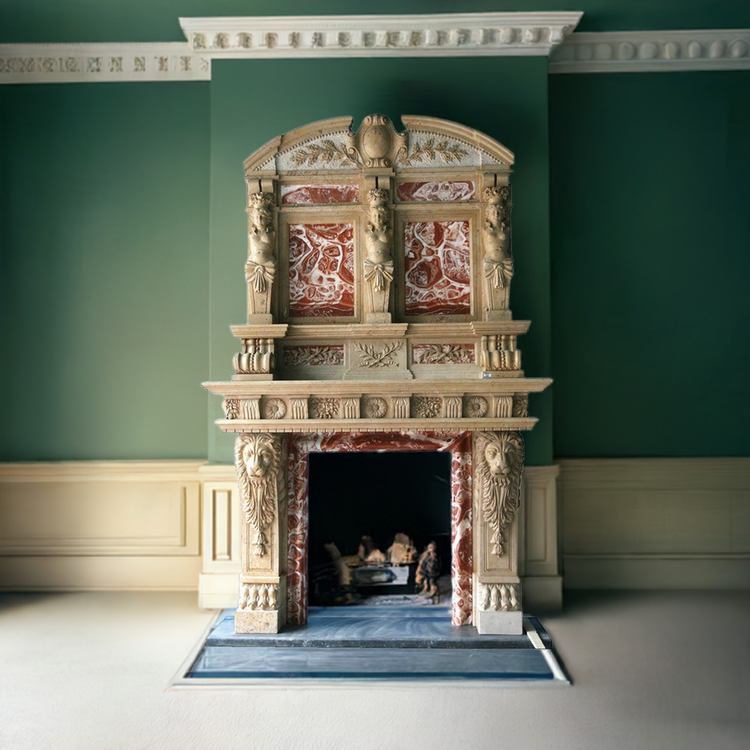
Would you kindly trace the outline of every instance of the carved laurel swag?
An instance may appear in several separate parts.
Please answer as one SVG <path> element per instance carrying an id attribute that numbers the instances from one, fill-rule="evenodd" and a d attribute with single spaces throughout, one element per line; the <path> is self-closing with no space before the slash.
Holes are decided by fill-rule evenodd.
<path id="1" fill-rule="evenodd" d="M 509 432 L 495 433 L 479 433 L 477 440 L 477 471 L 481 481 L 483 519 L 493 533 L 490 540 L 491 553 L 500 556 L 507 554 L 506 541 L 507 530 L 515 518 L 520 500 L 521 480 L 524 457 L 523 440 L 519 432 Z"/>
<path id="2" fill-rule="evenodd" d="M 397 341 L 395 342 L 385 343 L 380 346 L 360 343 L 355 344 L 356 348 L 359 352 L 359 362 L 360 366 L 368 368 L 390 367 L 395 365 L 394 355 L 402 349 L 403 342 Z"/>
<path id="3" fill-rule="evenodd" d="M 245 521 L 253 530 L 251 548 L 254 554 L 264 556 L 267 552 L 267 542 L 266 531 L 274 519 L 278 504 L 278 483 L 281 459 L 281 449 L 279 437 L 264 433 L 259 434 L 240 434 L 235 441 L 235 464 Z"/>

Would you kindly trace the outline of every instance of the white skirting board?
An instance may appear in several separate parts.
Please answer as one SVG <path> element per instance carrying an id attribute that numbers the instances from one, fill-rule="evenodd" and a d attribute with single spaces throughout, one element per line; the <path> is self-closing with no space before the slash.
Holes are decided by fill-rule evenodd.
<path id="1" fill-rule="evenodd" d="M 680 458 L 676 459 L 565 459 L 558 462 L 561 468 L 559 486 L 564 579 L 566 588 L 651 589 L 687 588 L 700 589 L 733 589 L 750 587 L 750 458 Z"/>

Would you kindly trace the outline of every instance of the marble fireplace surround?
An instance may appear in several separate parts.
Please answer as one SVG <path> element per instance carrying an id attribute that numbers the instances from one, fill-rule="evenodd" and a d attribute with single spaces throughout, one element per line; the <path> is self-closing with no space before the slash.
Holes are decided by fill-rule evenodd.
<path id="1" fill-rule="evenodd" d="M 524 453 L 522 433 L 538 421 L 528 414 L 528 395 L 546 389 L 550 379 L 524 377 L 517 339 L 528 331 L 530 322 L 513 320 L 509 302 L 513 274 L 510 173 L 515 156 L 504 145 L 468 127 L 435 118 L 404 116 L 402 133 L 383 115 L 369 115 L 355 133 L 350 118 L 341 117 L 306 125 L 270 141 L 243 162 L 247 187 L 248 249 L 244 272 L 247 285 L 247 322 L 230 328 L 240 344 L 231 381 L 203 383 L 210 392 L 222 396 L 225 418 L 216 421 L 221 430 L 236 434 L 235 459 L 241 509 L 240 590 L 234 625 L 237 633 L 274 633 L 287 626 L 307 623 L 308 455 L 318 451 L 449 451 L 452 456 L 452 620 L 456 626 L 475 626 L 480 634 L 521 634 L 522 600 L 519 561 L 518 521 Z"/>
<path id="2" fill-rule="evenodd" d="M 460 626 L 471 622 L 472 618 L 472 451 L 471 433 L 431 432 L 404 432 L 400 433 L 324 433 L 294 435 L 289 438 L 288 499 L 287 623 L 299 625 L 307 623 L 308 583 L 307 565 L 308 555 L 307 547 L 309 522 L 308 473 L 308 457 L 311 452 L 342 452 L 439 451 L 451 453 L 451 571 L 452 593 L 451 612 L 453 624 Z"/>

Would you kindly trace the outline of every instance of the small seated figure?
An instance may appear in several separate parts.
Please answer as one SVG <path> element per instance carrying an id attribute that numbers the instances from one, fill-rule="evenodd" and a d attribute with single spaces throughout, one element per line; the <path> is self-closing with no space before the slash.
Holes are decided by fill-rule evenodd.
<path id="1" fill-rule="evenodd" d="M 419 559 L 415 580 L 418 596 L 432 598 L 435 603 L 437 603 L 438 591 L 437 582 L 440 572 L 440 559 L 437 552 L 437 546 L 435 542 L 430 542 L 425 550 L 422 554 Z"/>
<path id="2" fill-rule="evenodd" d="M 395 534 L 393 543 L 387 551 L 387 556 L 392 565 L 407 565 L 416 561 L 417 554 L 411 540 L 406 534 L 400 533 Z"/>
<path id="3" fill-rule="evenodd" d="M 358 557 L 360 561 L 365 564 L 382 563 L 386 562 L 386 556 L 378 549 L 376 547 L 373 540 L 370 536 L 365 535 L 361 537 L 360 544 L 358 550 Z"/>

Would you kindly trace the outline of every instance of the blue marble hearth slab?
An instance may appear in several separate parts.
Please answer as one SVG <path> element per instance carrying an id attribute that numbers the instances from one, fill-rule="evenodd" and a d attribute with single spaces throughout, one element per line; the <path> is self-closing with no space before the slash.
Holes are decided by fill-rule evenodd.
<path id="1" fill-rule="evenodd" d="M 434 680 L 438 679 L 463 680 L 559 681 L 545 656 L 546 650 L 501 649 L 497 650 L 475 649 L 454 650 L 450 649 L 313 648 L 275 649 L 252 647 L 241 648 L 227 647 L 206 647 L 185 677 L 196 679 L 220 679 L 224 678 L 347 679 Z"/>
<path id="2" fill-rule="evenodd" d="M 329 611 L 323 614 L 311 612 L 308 624 L 304 626 L 291 626 L 276 634 L 234 634 L 234 610 L 227 610 L 206 639 L 206 647 L 275 647 L 318 648 L 463 649 L 485 650 L 490 649 L 534 649 L 535 645 L 528 635 L 510 636 L 478 635 L 476 629 L 470 626 L 456 627 L 451 625 L 449 611 L 445 610 L 432 617 L 380 617 L 367 613 L 363 616 L 353 617 L 347 608 L 345 616 L 337 617 Z M 547 635 L 537 622 L 528 624 L 532 631 L 536 631 L 543 642 L 550 643 Z"/>

